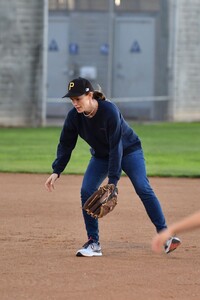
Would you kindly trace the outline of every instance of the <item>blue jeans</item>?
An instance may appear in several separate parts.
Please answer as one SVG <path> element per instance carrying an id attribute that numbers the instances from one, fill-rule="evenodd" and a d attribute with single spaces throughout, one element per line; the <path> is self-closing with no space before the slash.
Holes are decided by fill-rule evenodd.
<path id="1" fill-rule="evenodd" d="M 165 220 L 159 201 L 156 196 L 151 186 L 147 177 L 146 172 L 145 162 L 142 149 L 139 149 L 123 157 L 121 165 L 122 169 L 131 181 L 136 192 L 143 204 L 150 219 L 158 232 L 167 227 Z M 87 168 L 86 172 L 85 172 L 81 189 L 81 200 L 83 205 L 95 190 L 97 190 L 107 176 L 108 174 L 108 160 L 92 157 Z M 98 219 L 95 219 L 90 216 L 83 210 L 83 215 L 88 238 L 92 238 L 93 240 L 98 241 L 99 240 L 99 236 Z"/>

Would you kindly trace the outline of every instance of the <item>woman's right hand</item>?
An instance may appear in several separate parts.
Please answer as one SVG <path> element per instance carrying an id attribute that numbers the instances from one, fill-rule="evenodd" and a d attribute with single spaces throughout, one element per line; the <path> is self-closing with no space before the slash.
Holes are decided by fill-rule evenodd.
<path id="1" fill-rule="evenodd" d="M 54 173 L 53 174 L 52 173 L 46 181 L 45 184 L 45 188 L 50 192 L 52 192 L 55 188 L 54 184 L 58 177 L 58 174 Z"/>

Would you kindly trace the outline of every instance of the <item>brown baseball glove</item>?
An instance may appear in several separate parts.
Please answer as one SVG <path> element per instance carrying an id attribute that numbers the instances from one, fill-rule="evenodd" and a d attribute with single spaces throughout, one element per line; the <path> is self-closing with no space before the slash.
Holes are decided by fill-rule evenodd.
<path id="1" fill-rule="evenodd" d="M 95 218 L 101 218 L 106 215 L 114 209 L 117 204 L 117 199 L 118 191 L 117 187 L 113 184 L 108 184 L 101 187 L 91 195 L 85 203 L 83 207 L 84 210 L 91 216 Z"/>

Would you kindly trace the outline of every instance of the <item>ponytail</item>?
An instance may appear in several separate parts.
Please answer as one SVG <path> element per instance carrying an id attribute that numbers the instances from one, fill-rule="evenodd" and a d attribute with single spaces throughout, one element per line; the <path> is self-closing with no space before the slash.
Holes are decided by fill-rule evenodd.
<path id="1" fill-rule="evenodd" d="M 99 99 L 102 100 L 106 100 L 106 98 L 104 94 L 102 92 L 95 90 L 93 93 L 93 98 L 97 100 Z"/>

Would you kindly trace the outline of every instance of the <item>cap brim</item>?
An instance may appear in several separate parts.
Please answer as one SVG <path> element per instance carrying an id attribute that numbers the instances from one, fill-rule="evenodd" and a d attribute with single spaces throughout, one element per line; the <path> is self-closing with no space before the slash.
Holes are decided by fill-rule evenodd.
<path id="1" fill-rule="evenodd" d="M 67 92 L 67 94 L 62 97 L 62 98 L 66 98 L 69 97 L 68 94 Z"/>
<path id="2" fill-rule="evenodd" d="M 82 96 L 83 94 L 78 93 L 80 94 L 75 94 L 68 92 L 67 94 L 62 97 L 63 98 L 69 98 Z"/>

